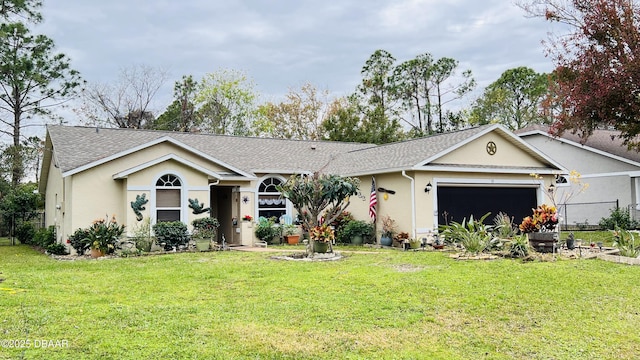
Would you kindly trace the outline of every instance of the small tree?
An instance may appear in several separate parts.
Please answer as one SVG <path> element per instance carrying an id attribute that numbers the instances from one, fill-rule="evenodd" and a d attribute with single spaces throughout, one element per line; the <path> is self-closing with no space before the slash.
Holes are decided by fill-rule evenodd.
<path id="1" fill-rule="evenodd" d="M 23 224 L 27 223 L 37 216 L 37 211 L 41 206 L 41 199 L 40 195 L 34 192 L 36 185 L 32 183 L 27 184 L 22 184 L 5 195 L 0 201 L 0 212 L 2 216 L 2 220 L 4 225 L 12 236 L 16 233 L 16 230 Z"/>
<path id="2" fill-rule="evenodd" d="M 284 197 L 290 200 L 298 213 L 302 215 L 303 226 L 307 229 L 311 229 L 317 226 L 321 223 L 328 224 L 332 223 L 349 205 L 349 197 L 355 195 L 359 195 L 359 179 L 355 178 L 343 177 L 317 172 L 310 176 L 293 175 L 286 183 L 279 186 L 278 189 Z M 309 246 L 307 250 L 309 254 L 313 253 L 313 239 L 309 238 Z"/>

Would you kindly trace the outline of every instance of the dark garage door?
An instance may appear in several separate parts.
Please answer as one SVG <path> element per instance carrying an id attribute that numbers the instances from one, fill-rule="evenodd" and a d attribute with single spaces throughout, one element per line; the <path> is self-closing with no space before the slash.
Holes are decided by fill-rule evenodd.
<path id="1" fill-rule="evenodd" d="M 439 215 L 438 224 L 445 224 L 445 218 L 443 214 L 447 214 L 447 221 L 462 222 L 464 218 L 468 218 L 472 214 L 474 219 L 478 219 L 488 212 L 492 213 L 485 219 L 485 223 L 492 224 L 494 218 L 500 211 L 512 217 L 515 224 L 519 224 L 524 217 L 531 215 L 532 211 L 537 205 L 536 188 L 506 187 L 438 186 L 438 211 Z"/>

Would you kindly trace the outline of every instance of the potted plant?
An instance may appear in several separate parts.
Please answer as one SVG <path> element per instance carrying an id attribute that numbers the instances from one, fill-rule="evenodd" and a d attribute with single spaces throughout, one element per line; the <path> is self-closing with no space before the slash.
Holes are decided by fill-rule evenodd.
<path id="1" fill-rule="evenodd" d="M 406 232 L 399 232 L 393 239 L 395 243 L 394 245 L 398 247 L 404 247 L 405 244 L 409 244 L 409 234 Z"/>
<path id="2" fill-rule="evenodd" d="M 313 240 L 314 252 L 321 253 L 326 253 L 328 250 L 331 243 L 335 238 L 335 234 L 333 229 L 326 224 L 316 226 L 310 229 L 309 235 L 312 242 Z"/>
<path id="3" fill-rule="evenodd" d="M 244 215 L 242 218 L 242 220 L 248 222 L 252 221 L 252 219 L 253 219 L 251 215 Z"/>
<path id="4" fill-rule="evenodd" d="M 300 236 L 298 226 L 294 224 L 283 224 L 282 227 L 283 235 L 285 239 L 288 244 L 293 245 L 298 244 Z"/>
<path id="5" fill-rule="evenodd" d="M 380 241 L 380 244 L 384 246 L 391 246 L 393 242 L 393 238 L 396 233 L 397 226 L 395 221 L 388 214 L 382 218 L 382 229 Z"/>
<path id="6" fill-rule="evenodd" d="M 542 204 L 533 210 L 532 216 L 525 217 L 519 227 L 522 232 L 527 234 L 530 244 L 533 248 L 542 252 L 552 252 L 558 240 L 558 234 L 555 230 L 558 223 L 558 216 L 557 209 L 553 206 Z"/>
<path id="7" fill-rule="evenodd" d="M 261 217 L 256 226 L 255 227 L 255 235 L 262 241 L 270 244 L 274 243 L 274 238 L 279 235 L 279 229 L 275 225 L 275 217 L 265 218 Z"/>
<path id="8" fill-rule="evenodd" d="M 192 221 L 193 228 L 193 232 L 192 237 L 194 240 L 196 245 L 196 249 L 200 251 L 206 251 L 210 249 L 212 242 L 214 242 L 216 238 L 217 229 L 220 225 L 217 218 L 211 217 L 202 217 L 204 218 L 199 218 Z"/>
<path id="9" fill-rule="evenodd" d="M 372 236 L 373 232 L 373 224 L 360 220 L 351 220 L 341 229 L 340 235 L 344 242 L 349 242 L 355 245 L 361 245 L 364 241 Z"/>
<path id="10" fill-rule="evenodd" d="M 125 226 L 123 225 L 118 225 L 114 215 L 110 220 L 104 219 L 96 219 L 86 232 L 87 237 L 85 241 L 88 243 L 91 251 L 91 256 L 95 258 L 103 256 L 114 252 L 119 237 L 123 234 Z"/>

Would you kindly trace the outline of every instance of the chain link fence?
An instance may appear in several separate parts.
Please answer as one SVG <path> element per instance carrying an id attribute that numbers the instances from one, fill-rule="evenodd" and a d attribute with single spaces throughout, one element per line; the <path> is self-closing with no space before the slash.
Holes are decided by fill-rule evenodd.
<path id="1" fill-rule="evenodd" d="M 599 223 L 602 218 L 606 218 L 610 216 L 611 210 L 619 208 L 619 203 L 618 199 L 613 201 L 595 202 L 560 204 L 558 210 L 562 217 L 560 222 L 561 226 L 561 230 L 599 230 Z"/>

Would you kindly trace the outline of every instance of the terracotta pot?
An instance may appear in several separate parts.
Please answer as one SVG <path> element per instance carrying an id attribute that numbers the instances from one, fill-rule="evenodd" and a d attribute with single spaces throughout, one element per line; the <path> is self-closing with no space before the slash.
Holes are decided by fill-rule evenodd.
<path id="1" fill-rule="evenodd" d="M 287 235 L 286 237 L 285 235 L 288 244 L 293 245 L 298 244 L 300 236 L 298 235 Z"/>
<path id="2" fill-rule="evenodd" d="M 90 254 L 92 258 L 96 258 L 101 257 L 105 255 L 104 252 L 99 249 L 92 248 L 90 251 Z"/>

